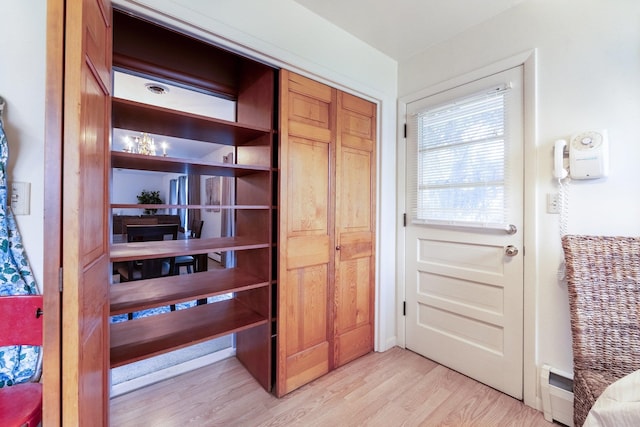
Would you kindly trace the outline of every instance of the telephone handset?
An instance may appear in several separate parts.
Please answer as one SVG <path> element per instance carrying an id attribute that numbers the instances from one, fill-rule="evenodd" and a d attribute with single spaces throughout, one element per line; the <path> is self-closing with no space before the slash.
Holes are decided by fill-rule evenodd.
<path id="1" fill-rule="evenodd" d="M 554 177 L 561 180 L 570 175 L 572 179 L 594 179 L 604 177 L 608 175 L 608 140 L 606 130 L 600 131 L 587 131 L 576 134 L 571 137 L 569 143 L 565 140 L 556 140 L 554 147 Z M 569 148 L 569 172 L 564 167 L 564 152 L 567 144 Z"/>
<path id="2" fill-rule="evenodd" d="M 554 177 L 560 180 L 566 178 L 568 175 L 568 171 L 564 167 L 564 151 L 567 144 L 566 140 L 561 139 L 555 141 L 554 150 Z"/>

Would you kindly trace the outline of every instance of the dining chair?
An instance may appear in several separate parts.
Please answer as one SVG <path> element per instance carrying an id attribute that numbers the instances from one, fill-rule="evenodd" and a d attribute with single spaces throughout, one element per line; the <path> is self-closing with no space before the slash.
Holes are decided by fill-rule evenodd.
<path id="1" fill-rule="evenodd" d="M 191 255 L 185 255 L 176 257 L 175 262 L 175 269 L 174 274 L 180 274 L 180 267 L 186 267 L 187 273 L 191 274 L 192 272 L 197 270 L 197 256 Z M 189 238 L 200 238 L 204 222 L 203 220 L 193 220 L 190 227 L 189 232 Z"/>
<path id="2" fill-rule="evenodd" d="M 33 346 L 42 346 L 43 299 L 42 295 L 13 295 L 0 297 L 0 346 L 26 345 Z M 9 427 L 18 426 L 36 427 L 42 420 L 42 384 L 38 382 L 40 376 L 41 356 L 33 375 L 30 381 L 0 388 L 0 425 Z"/>
<path id="3" fill-rule="evenodd" d="M 130 261 L 120 265 L 117 271 L 120 275 L 120 281 L 124 282 L 155 278 L 172 275 L 174 274 L 175 264 L 175 257 L 158 258 Z M 151 241 L 176 240 L 178 235 L 178 224 L 136 225 L 126 225 L 127 242 L 130 243 Z M 129 320 L 133 319 L 133 313 L 128 313 Z M 171 305 L 170 310 L 175 311 L 175 305 Z"/>
<path id="4" fill-rule="evenodd" d="M 169 275 L 173 274 L 175 262 L 175 256 L 168 258 L 163 258 L 139 260 L 126 263 L 126 266 L 121 266 L 118 270 L 121 276 L 121 281 L 127 281 L 147 279 Z M 142 225 L 126 225 L 127 241 L 130 243 L 137 242 L 171 240 L 176 240 L 178 233 L 178 224 Z"/>
<path id="5" fill-rule="evenodd" d="M 582 426 L 591 408 L 598 398 L 609 385 L 640 368 L 640 237 L 617 237 L 565 235 L 562 239 L 565 260 L 570 313 L 574 372 L 573 386 L 574 396 L 574 426 Z"/>

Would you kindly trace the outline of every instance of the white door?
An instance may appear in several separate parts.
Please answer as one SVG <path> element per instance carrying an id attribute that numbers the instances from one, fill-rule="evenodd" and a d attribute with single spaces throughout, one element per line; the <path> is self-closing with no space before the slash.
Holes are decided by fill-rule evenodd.
<path id="1" fill-rule="evenodd" d="M 407 104 L 408 139 L 407 144 L 406 304 L 406 348 L 517 398 L 522 399 L 523 308 L 523 112 L 522 67 L 517 67 Z"/>

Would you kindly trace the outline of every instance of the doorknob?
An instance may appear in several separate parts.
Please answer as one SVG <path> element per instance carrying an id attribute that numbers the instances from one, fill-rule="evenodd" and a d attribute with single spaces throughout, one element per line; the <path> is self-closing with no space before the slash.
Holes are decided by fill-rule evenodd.
<path id="1" fill-rule="evenodd" d="M 508 256 L 512 257 L 517 255 L 519 251 L 517 250 L 519 249 L 512 245 L 508 245 L 505 250 L 505 254 Z"/>
<path id="2" fill-rule="evenodd" d="M 338 251 L 342 250 L 341 249 L 341 246 L 339 245 L 338 245 L 334 248 Z"/>

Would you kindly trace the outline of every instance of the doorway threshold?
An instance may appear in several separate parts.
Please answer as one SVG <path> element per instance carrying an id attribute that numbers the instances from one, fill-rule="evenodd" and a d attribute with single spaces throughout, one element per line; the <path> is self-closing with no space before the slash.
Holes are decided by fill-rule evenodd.
<path id="1" fill-rule="evenodd" d="M 114 384 L 112 380 L 110 398 L 114 398 L 150 385 L 157 383 L 200 368 L 234 356 L 236 352 L 234 347 L 228 347 L 220 350 L 161 369 L 143 374 Z M 112 371 L 112 377 L 113 379 L 113 369 Z"/>

